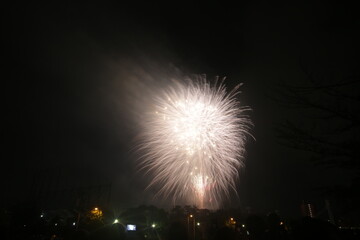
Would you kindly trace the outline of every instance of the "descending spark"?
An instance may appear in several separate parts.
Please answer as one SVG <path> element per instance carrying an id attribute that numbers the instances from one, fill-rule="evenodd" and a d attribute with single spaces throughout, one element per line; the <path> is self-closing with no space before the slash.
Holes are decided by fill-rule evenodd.
<path id="1" fill-rule="evenodd" d="M 152 174 L 153 178 L 149 186 L 160 186 L 159 195 L 175 199 L 185 199 L 189 202 L 195 201 L 200 208 L 207 207 L 217 207 L 224 195 L 228 195 L 230 190 L 234 190 L 239 168 L 243 165 L 244 146 L 251 122 L 249 118 L 245 113 L 250 108 L 241 106 L 236 97 L 239 91 L 240 84 L 227 94 L 223 82 L 212 85 L 203 76 L 196 80 L 190 80 L 187 84 L 176 82 L 174 86 L 168 89 L 156 98 L 155 109 L 145 121 L 144 138 L 140 148 L 146 151 L 141 163 L 142 167 Z"/>

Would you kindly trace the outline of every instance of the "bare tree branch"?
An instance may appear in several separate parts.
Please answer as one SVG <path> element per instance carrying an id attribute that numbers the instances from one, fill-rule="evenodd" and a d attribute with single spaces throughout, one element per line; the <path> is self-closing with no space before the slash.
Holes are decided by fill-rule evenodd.
<path id="1" fill-rule="evenodd" d="M 327 82 L 328 78 L 315 76 L 314 73 L 306 72 L 307 80 L 303 86 L 296 86 L 285 84 L 279 85 L 278 92 L 278 97 L 271 98 L 283 106 L 296 111 L 301 117 L 294 120 L 289 120 L 281 124 L 277 128 L 278 138 L 280 143 L 284 145 L 295 149 L 312 152 L 318 156 L 315 161 L 318 164 L 334 166 L 343 168 L 360 170 L 360 164 L 359 160 L 360 154 L 359 148 L 360 120 L 360 95 L 358 89 L 360 89 L 360 76 L 353 76 L 339 80 L 332 79 Z"/>

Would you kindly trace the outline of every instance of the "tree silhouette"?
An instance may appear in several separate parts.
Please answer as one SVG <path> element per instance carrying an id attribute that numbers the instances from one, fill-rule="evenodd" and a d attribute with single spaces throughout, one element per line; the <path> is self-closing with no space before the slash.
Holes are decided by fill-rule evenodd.
<path id="1" fill-rule="evenodd" d="M 296 149 L 306 151 L 312 153 L 312 160 L 314 164 L 322 166 L 331 167 L 348 171 L 353 176 L 353 180 L 350 187 L 337 186 L 330 186 L 323 189 L 323 194 L 328 198 L 332 198 L 337 200 L 344 210 L 341 215 L 345 216 L 355 212 L 360 212 L 359 206 L 356 202 L 360 201 L 360 123 L 360 75 L 355 74 L 344 76 L 343 74 L 335 73 L 330 71 L 326 73 L 314 73 L 304 70 L 307 77 L 303 83 L 299 86 L 284 84 L 279 87 L 278 92 L 278 96 L 274 98 L 284 106 L 295 112 L 291 119 L 288 119 L 280 124 L 277 129 L 279 142 L 284 145 Z"/>
<path id="2" fill-rule="evenodd" d="M 359 159 L 360 153 L 360 140 L 359 136 L 360 132 L 360 91 L 360 76 L 354 75 L 346 77 L 323 74 L 309 73 L 306 70 L 307 78 L 301 86 L 297 86 L 284 84 L 280 86 L 279 91 L 280 97 L 276 97 L 279 103 L 291 109 L 296 110 L 295 116 L 296 120 L 288 120 L 280 124 L 277 130 L 279 141 L 283 144 L 292 148 L 308 151 L 314 153 L 313 161 L 317 164 L 330 166 L 345 169 L 355 170 L 359 175 L 360 169 L 360 163 Z"/>

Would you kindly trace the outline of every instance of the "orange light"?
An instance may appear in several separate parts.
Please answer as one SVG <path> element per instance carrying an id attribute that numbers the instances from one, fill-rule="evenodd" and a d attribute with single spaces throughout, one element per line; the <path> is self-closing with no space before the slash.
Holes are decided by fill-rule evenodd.
<path id="1" fill-rule="evenodd" d="M 234 220 L 231 216 L 230 220 L 233 221 Z"/>
<path id="2" fill-rule="evenodd" d="M 96 207 L 93 209 L 96 211 L 98 211 L 98 208 Z"/>

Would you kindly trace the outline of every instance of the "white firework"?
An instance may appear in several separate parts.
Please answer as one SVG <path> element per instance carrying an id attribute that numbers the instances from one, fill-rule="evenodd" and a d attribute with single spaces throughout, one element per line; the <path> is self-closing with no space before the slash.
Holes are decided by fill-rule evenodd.
<path id="1" fill-rule="evenodd" d="M 224 195 L 228 196 L 230 189 L 235 190 L 236 180 L 238 176 L 238 171 L 243 165 L 245 141 L 252 123 L 246 113 L 249 108 L 241 106 L 237 98 L 240 84 L 227 94 L 223 81 L 211 85 L 205 77 L 201 76 L 195 80 L 190 80 L 185 83 L 175 82 L 173 87 L 166 90 L 155 99 L 154 111 L 150 113 L 145 122 L 144 137 L 140 148 L 145 151 L 140 166 L 154 177 L 149 185 L 160 187 L 158 194 L 166 198 L 170 197 L 175 201 L 179 199 L 185 199 L 189 203 L 194 203 L 201 208 L 207 207 L 211 208 L 218 207 Z"/>

